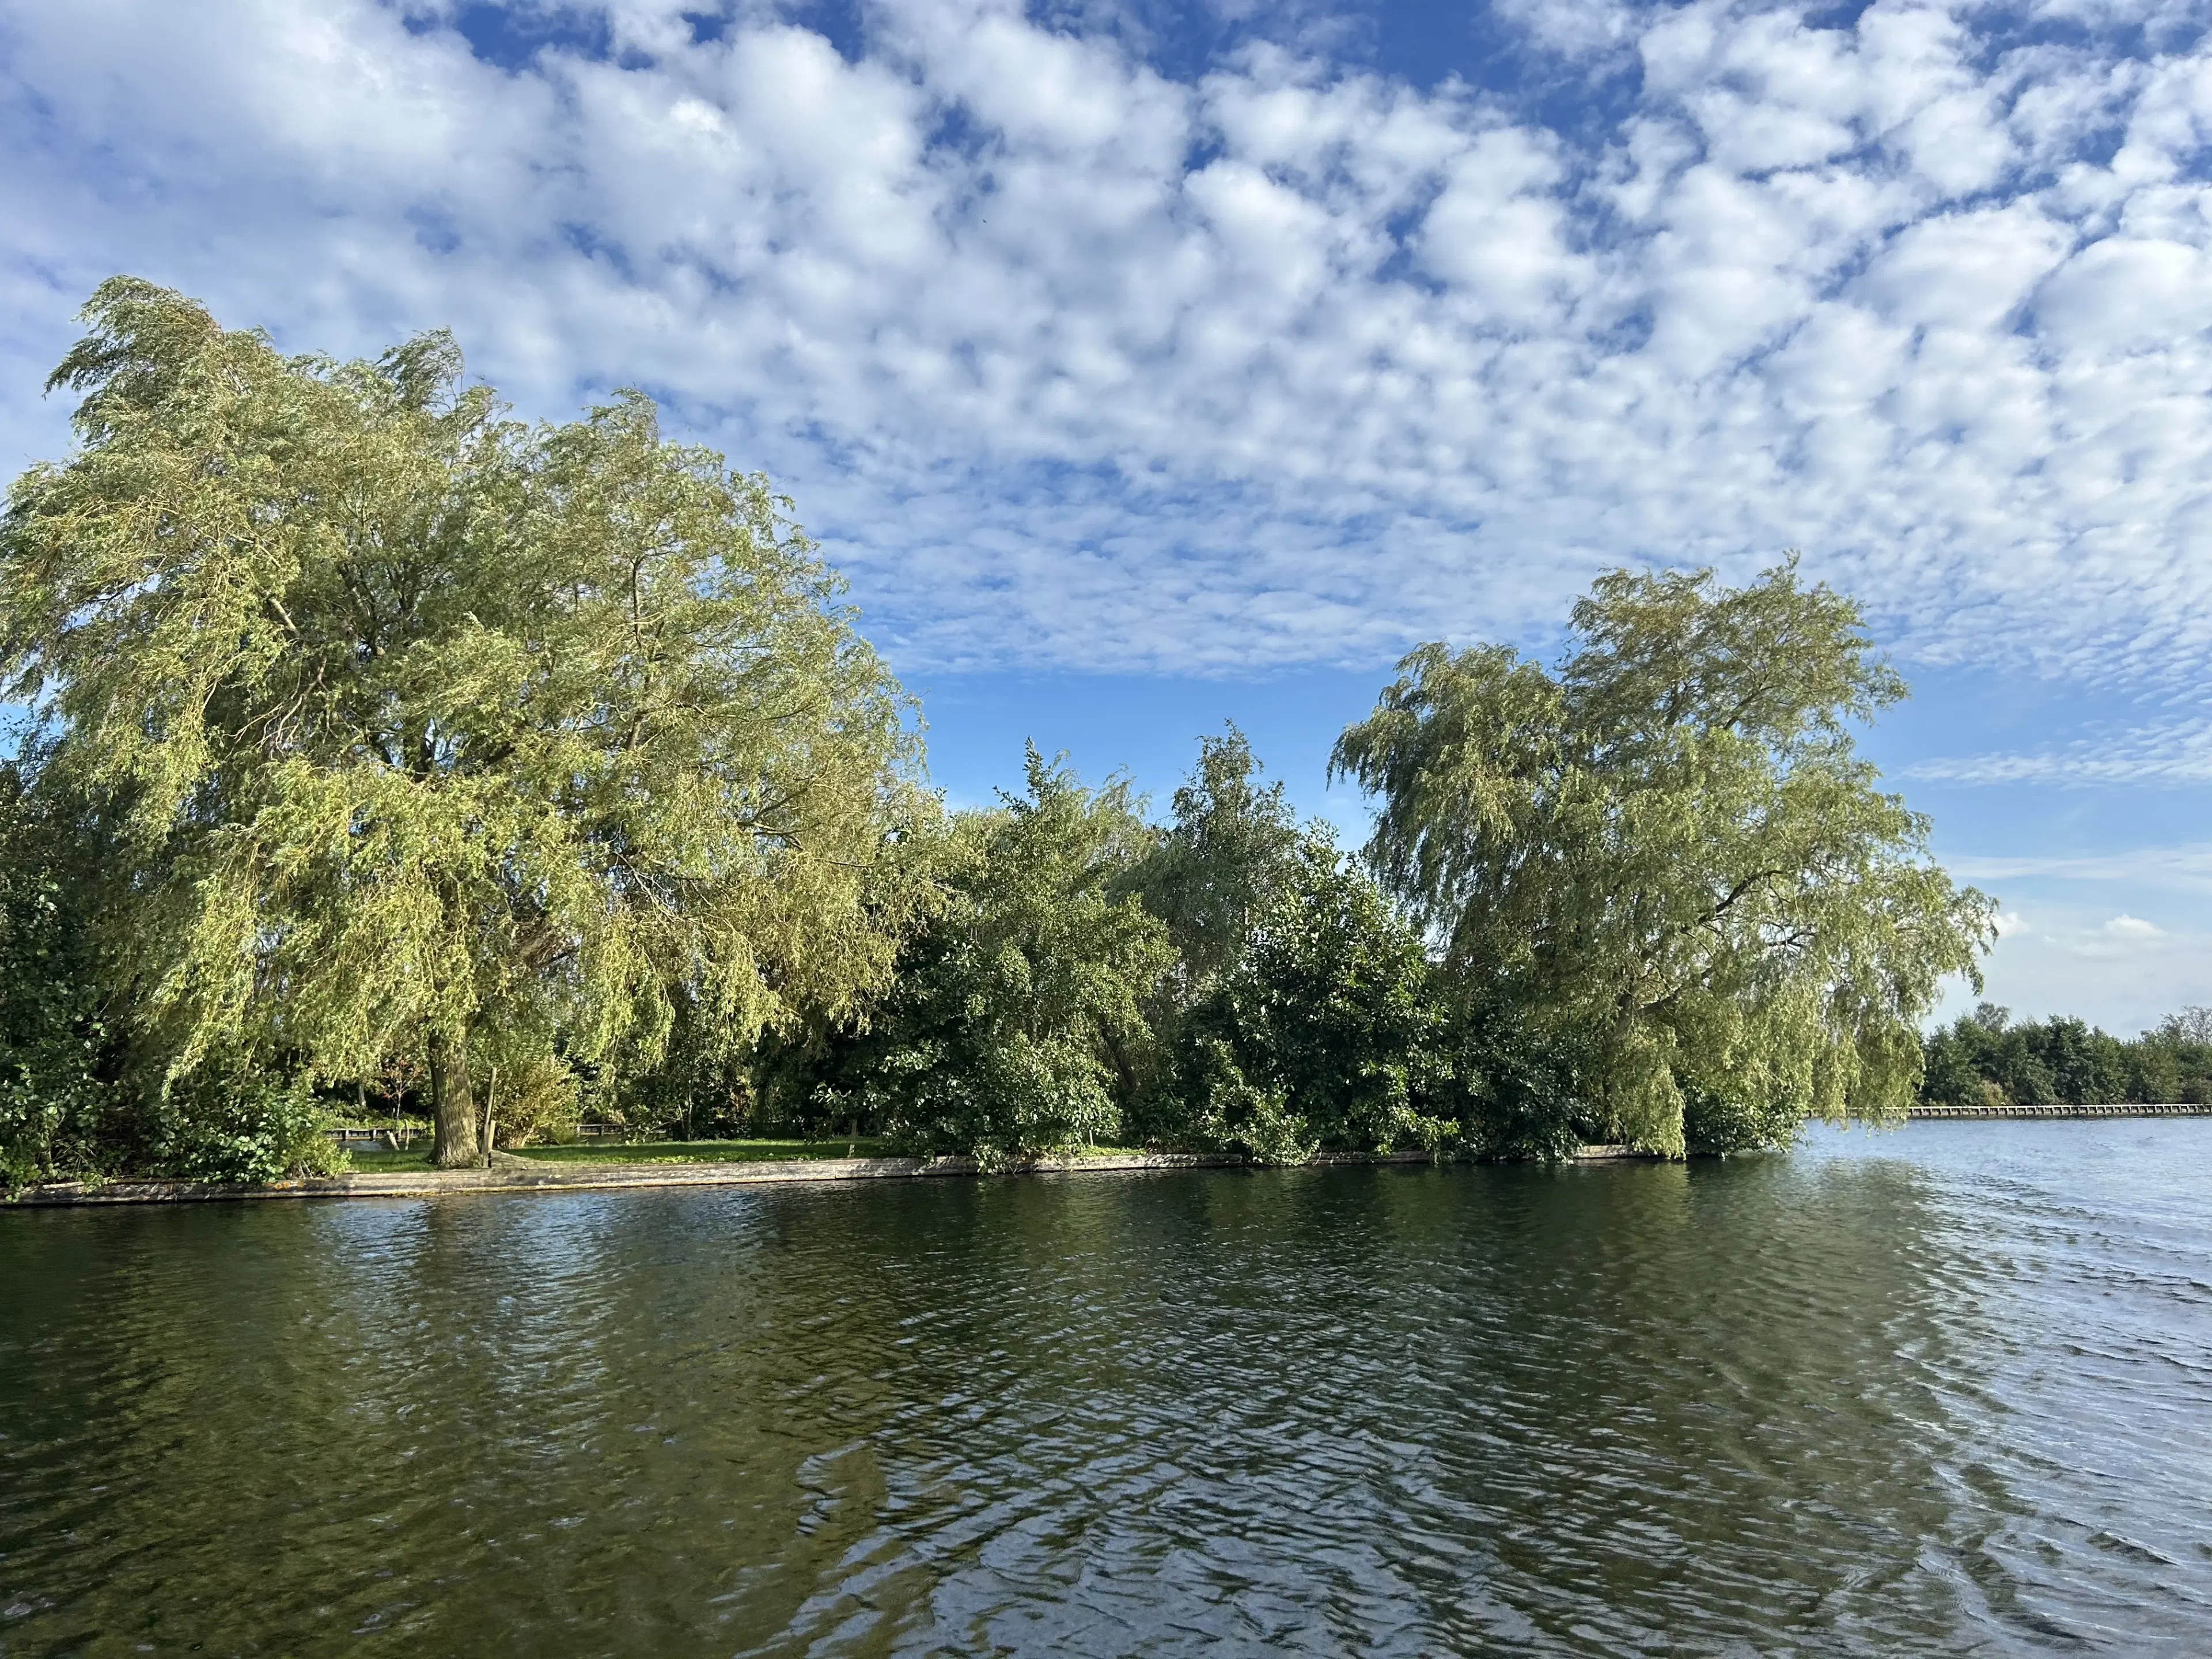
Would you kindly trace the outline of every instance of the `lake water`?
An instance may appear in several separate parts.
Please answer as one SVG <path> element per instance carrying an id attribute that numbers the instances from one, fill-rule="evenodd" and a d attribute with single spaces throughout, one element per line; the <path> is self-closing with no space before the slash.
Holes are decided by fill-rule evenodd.
<path id="1" fill-rule="evenodd" d="M 823 1654 L 2203 1652 L 2212 1649 L 2212 1121 L 1921 1123 L 1887 1136 L 1822 1133 L 1798 1153 L 1695 1165 L 1331 1170 L 0 1213 L 0 1653 Z"/>

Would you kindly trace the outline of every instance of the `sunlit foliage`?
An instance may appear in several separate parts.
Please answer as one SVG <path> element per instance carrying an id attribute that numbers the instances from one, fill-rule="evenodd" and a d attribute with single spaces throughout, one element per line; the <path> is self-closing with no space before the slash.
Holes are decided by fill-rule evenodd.
<path id="1" fill-rule="evenodd" d="M 816 1054 L 781 1068 L 794 1121 L 833 1126 L 842 1120 L 915 1152 L 970 1153 L 991 1165 L 1028 1155 L 1070 1153 L 1121 1134 L 1125 1111 L 1151 1068 L 1152 1036 L 1146 1005 L 1176 959 L 1164 927 L 1127 888 L 1155 839 L 1124 781 L 1086 789 L 1066 765 L 1047 761 L 1031 747 L 1026 759 L 1027 790 L 994 809 L 962 814 L 951 823 L 940 869 L 948 899 L 910 943 L 892 988 L 860 1030 L 831 1036 Z"/>
<path id="2" fill-rule="evenodd" d="M 1122 778 L 1094 788 L 1030 747 L 1023 792 L 948 817 L 922 784 L 915 713 L 841 603 L 839 585 L 764 481 L 662 436 L 652 400 L 628 392 L 562 425 L 514 421 L 438 333 L 356 363 L 287 356 L 175 293 L 125 277 L 102 285 L 51 386 L 78 393 L 76 451 L 15 481 L 0 529 L 0 692 L 31 711 L 0 800 L 0 1159 L 11 1182 L 67 1170 L 259 1179 L 331 1163 L 322 1125 L 338 1103 L 428 1098 L 442 1164 L 569 1132 L 585 1113 L 648 1133 L 841 1133 L 994 1164 L 1116 1142 L 1290 1160 L 1401 1148 L 1553 1158 L 1604 1138 L 1669 1155 L 1789 1143 L 1808 1116 L 1893 1120 L 1912 1097 L 2148 1098 L 2198 1086 L 2207 1032 L 2190 1028 L 2127 1046 L 2070 1021 L 2011 1030 L 1986 1012 L 1921 1044 L 1918 1029 L 1947 975 L 1973 975 L 1993 908 L 1927 856 L 1927 827 L 1854 750 L 1852 729 L 1904 695 L 1849 601 L 1784 566 L 1735 590 L 1706 573 L 1608 574 L 1575 609 L 1564 654 L 1550 667 L 1499 646 L 1419 647 L 1332 758 L 1379 806 L 1362 856 L 1296 816 L 1237 730 L 1207 738 L 1162 824 Z"/>
<path id="3" fill-rule="evenodd" d="M 1424 646 L 1407 658 L 1372 714 L 1342 734 L 1334 766 L 1381 797 L 1369 855 L 1383 884 L 1428 932 L 1470 1004 L 1506 1011 L 1537 1050 L 1578 1050 L 1570 1098 L 1593 1131 L 1662 1153 L 1786 1142 L 1806 1117 L 1893 1119 L 1910 1102 L 1921 1067 L 1918 1026 L 1946 975 L 1972 972 L 1990 934 L 1990 902 L 1954 884 L 1926 854 L 1927 827 L 1856 753 L 1849 727 L 1904 696 L 1902 682 L 1870 649 L 1856 606 L 1823 586 L 1803 584 L 1792 562 L 1741 590 L 1722 587 L 1709 573 L 1609 574 L 1574 608 L 1566 652 L 1553 671 L 1502 647 Z"/>
<path id="4" fill-rule="evenodd" d="M 118 847 L 131 872 L 117 970 L 174 1085 L 211 1065 L 260 1064 L 323 1082 L 375 1073 L 397 1052 L 419 1056 L 437 1092 L 441 1162 L 477 1155 L 478 1048 L 499 1048 L 517 1067 L 642 1066 L 662 1048 L 680 994 L 737 1046 L 805 1007 L 844 1010 L 884 980 L 896 939 L 861 896 L 885 840 L 920 811 L 905 700 L 836 602 L 837 585 L 761 479 L 731 474 L 715 454 L 662 441 L 650 399 L 626 392 L 571 424 L 528 427 L 509 419 L 443 335 L 420 336 L 370 363 L 283 356 L 262 334 L 222 329 L 195 302 L 140 281 L 104 283 L 52 385 L 79 392 L 76 454 L 28 471 L 11 489 L 0 552 L 0 665 L 12 695 L 42 705 L 59 738 L 48 764 L 119 803 Z"/>

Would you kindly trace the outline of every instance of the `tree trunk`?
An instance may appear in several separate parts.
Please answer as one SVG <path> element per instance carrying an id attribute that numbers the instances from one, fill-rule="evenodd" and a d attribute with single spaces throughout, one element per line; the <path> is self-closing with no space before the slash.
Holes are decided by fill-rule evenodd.
<path id="1" fill-rule="evenodd" d="M 465 1039 L 456 1042 L 441 1034 L 432 1035 L 428 1051 L 434 1115 L 434 1164 L 438 1168 L 472 1167 L 483 1159 L 480 1146 L 481 1129 L 468 1073 Z"/>
<path id="2" fill-rule="evenodd" d="M 495 1065 L 490 1069 L 482 1109 L 481 1151 L 483 1162 L 488 1167 L 491 1164 L 495 1146 L 495 1103 L 499 1068 Z"/>

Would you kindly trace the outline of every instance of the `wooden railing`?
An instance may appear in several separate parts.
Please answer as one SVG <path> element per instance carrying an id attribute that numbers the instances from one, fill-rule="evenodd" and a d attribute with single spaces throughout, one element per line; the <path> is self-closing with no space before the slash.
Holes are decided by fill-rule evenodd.
<path id="1" fill-rule="evenodd" d="M 2212 1104 L 2186 1104 L 2101 1103 L 2096 1104 L 1915 1106 L 1906 1113 L 1910 1119 L 2039 1119 L 2144 1117 L 2212 1115 Z"/>

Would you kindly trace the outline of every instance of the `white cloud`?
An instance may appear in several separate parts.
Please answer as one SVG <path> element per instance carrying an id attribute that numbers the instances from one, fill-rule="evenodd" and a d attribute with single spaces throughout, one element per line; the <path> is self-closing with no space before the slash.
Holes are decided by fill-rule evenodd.
<path id="1" fill-rule="evenodd" d="M 2104 854 L 2007 855 L 1956 854 L 1945 857 L 1945 866 L 1955 876 L 1972 882 L 1996 882 L 2021 879 L 2142 884 L 2148 886 L 2212 890 L 2212 842 L 2149 846 Z"/>
<path id="2" fill-rule="evenodd" d="M 2115 732 L 2101 732 L 2061 745 L 2040 750 L 1930 758 L 1905 768 L 1900 775 L 1905 778 L 1977 785 L 2036 784 L 2071 789 L 2106 787 L 2116 784 L 2199 785 L 2212 781 L 2212 716 L 2190 714 L 2168 717 Z"/>
<path id="3" fill-rule="evenodd" d="M 2027 202 L 2002 207 L 1939 214 L 1907 227 L 1892 239 L 1854 287 L 1877 312 L 1908 327 L 1951 328 L 1982 337 L 2000 325 L 2026 301 L 2037 282 L 2064 257 L 2070 239 L 2067 227 Z"/>
<path id="4" fill-rule="evenodd" d="M 2165 351 L 2176 337 L 2200 333 L 2212 319 L 2212 264 L 2204 249 L 2167 240 L 2117 235 L 2094 243 L 2075 256 L 2046 285 L 2036 307 L 2045 335 L 2061 349 L 2093 356 Z"/>
<path id="5" fill-rule="evenodd" d="M 2165 931 L 2148 921 L 2123 913 L 2112 917 L 2104 924 L 2102 932 L 2115 938 L 2130 940 L 2147 940 L 2165 938 Z"/>
<path id="6" fill-rule="evenodd" d="M 1848 28 L 1815 28 L 1788 7 L 1526 5 L 1530 53 L 1643 64 L 1643 93 L 1609 134 L 1549 131 L 1510 100 L 1449 82 L 1426 92 L 1282 47 L 1254 46 L 1184 82 L 1133 59 L 1115 37 L 1046 29 L 1010 5 L 896 0 L 867 9 L 860 58 L 763 9 L 698 42 L 676 1 L 626 0 L 609 14 L 611 59 L 549 47 L 519 70 L 480 63 L 427 3 L 0 0 L 0 443 L 19 461 L 55 447 L 57 412 L 31 398 L 84 291 L 115 268 L 177 283 L 295 347 L 366 351 L 413 327 L 452 323 L 482 369 L 536 413 L 633 379 L 670 397 L 675 417 L 792 487 L 902 665 L 1026 661 L 1197 669 L 1299 660 L 1370 664 L 1425 635 L 1527 629 L 1613 559 L 1717 560 L 1739 574 L 1790 545 L 1870 600 L 1906 656 L 2027 665 L 2079 678 L 2185 684 L 2212 664 L 2212 198 L 2202 177 L 2212 77 L 2186 11 L 2139 15 L 2158 55 L 2127 56 L 2094 20 L 2073 46 L 2008 46 L 1981 12 L 1880 0 Z M 2154 738 L 2101 763 L 2212 778 L 2212 744 Z M 2084 776 L 2071 754 L 1940 762 L 1926 776 Z"/>

